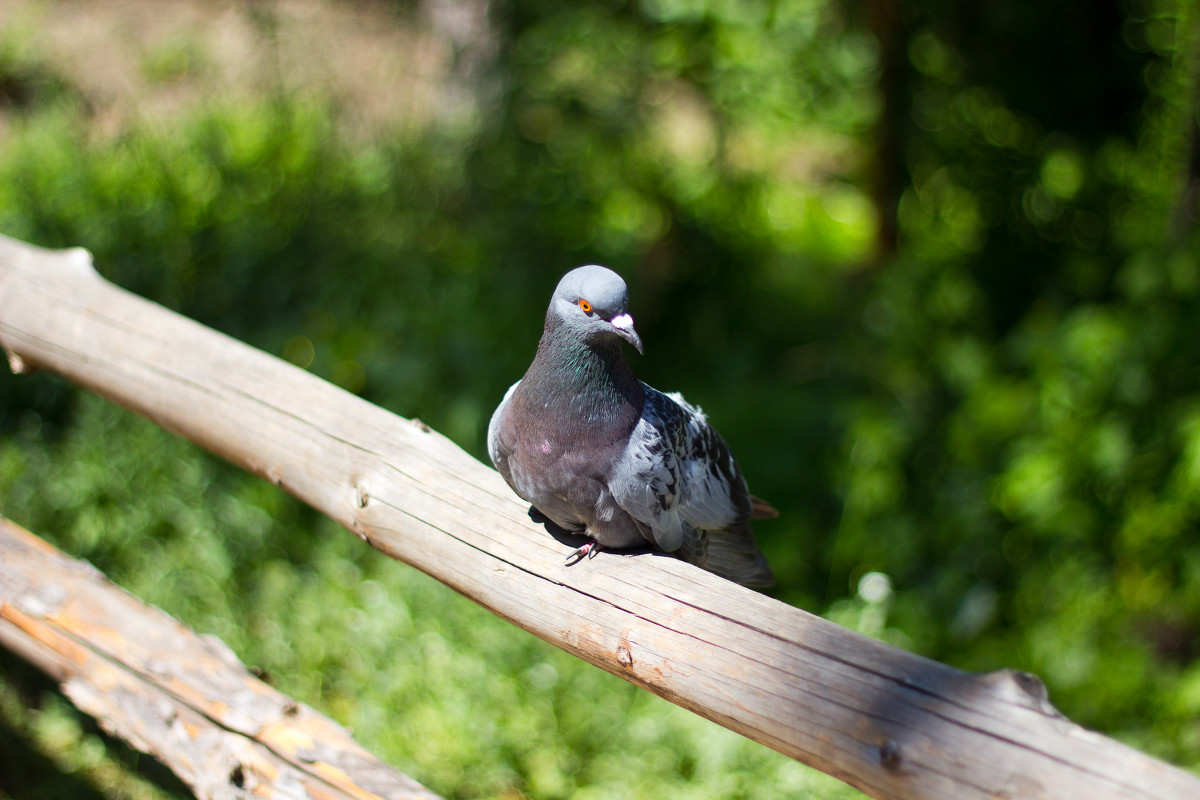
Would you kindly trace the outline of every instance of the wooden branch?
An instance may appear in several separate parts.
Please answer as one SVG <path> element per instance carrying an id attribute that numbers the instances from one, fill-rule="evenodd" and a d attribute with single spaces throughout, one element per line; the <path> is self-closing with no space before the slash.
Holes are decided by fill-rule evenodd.
<path id="1" fill-rule="evenodd" d="M 107 732 L 158 758 L 205 800 L 258 796 L 306 797 L 333 800 L 436 800 L 437 796 L 366 752 L 337 723 L 270 687 L 251 675 L 224 643 L 214 637 L 199 636 L 156 607 L 147 606 L 107 580 L 87 562 L 72 559 L 10 521 L 0 517 L 0 642 L 50 674 L 78 708 L 97 719 Z"/>
<path id="2" fill-rule="evenodd" d="M 1037 677 L 1007 670 L 975 676 L 894 648 L 664 556 L 605 554 L 569 568 L 562 564 L 568 549 L 531 522 L 522 503 L 494 472 L 427 427 L 396 417 L 293 366 L 119 289 L 96 275 L 84 250 L 52 252 L 0 239 L 0 340 L 16 369 L 49 369 L 112 399 L 287 489 L 379 549 L 434 576 L 499 615 L 598 666 L 880 798 L 1194 798 L 1200 796 L 1200 779 L 1072 723 L 1053 710 Z"/>

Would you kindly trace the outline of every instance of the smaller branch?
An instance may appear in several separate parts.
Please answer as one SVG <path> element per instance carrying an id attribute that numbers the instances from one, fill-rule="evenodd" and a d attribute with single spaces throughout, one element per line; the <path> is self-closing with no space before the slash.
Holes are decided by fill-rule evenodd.
<path id="1" fill-rule="evenodd" d="M 96 718 L 105 731 L 163 762 L 203 800 L 256 796 L 310 797 L 343 800 L 437 800 L 437 796 L 368 753 L 339 724 L 257 680 L 219 638 L 198 635 L 162 611 L 143 603 L 113 584 L 86 562 L 72 559 L 14 523 L 0 517 L 0 643 L 52 676 L 80 710 Z"/>

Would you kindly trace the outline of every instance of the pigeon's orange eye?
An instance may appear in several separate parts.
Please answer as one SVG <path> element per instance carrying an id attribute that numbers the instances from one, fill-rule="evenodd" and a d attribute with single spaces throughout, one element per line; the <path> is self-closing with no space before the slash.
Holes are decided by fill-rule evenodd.
<path id="1" fill-rule="evenodd" d="M 590 302 L 585 299 L 580 299 L 578 304 L 582 311 L 586 313 L 592 313 L 592 306 Z"/>

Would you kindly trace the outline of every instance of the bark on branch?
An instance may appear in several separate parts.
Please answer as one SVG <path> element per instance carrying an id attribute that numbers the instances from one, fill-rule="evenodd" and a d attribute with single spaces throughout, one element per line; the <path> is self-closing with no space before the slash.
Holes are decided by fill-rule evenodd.
<path id="1" fill-rule="evenodd" d="M 220 639 L 197 635 L 161 610 L 146 605 L 111 583 L 88 563 L 71 558 L 10 521 L 0 517 L 0 642 L 53 677 L 76 706 L 96 719 L 107 732 L 158 758 L 205 800 L 223 800 L 253 796 L 327 798 L 341 800 L 437 800 L 437 796 L 366 752 L 335 722 L 263 683 L 252 675 Z"/>
<path id="2" fill-rule="evenodd" d="M 513 623 L 623 678 L 881 798 L 1194 798 L 1200 796 L 1200 779 L 1072 723 L 1054 710 L 1036 676 L 1007 671 L 971 675 L 870 639 L 666 556 L 605 554 L 569 568 L 562 563 L 568 549 L 527 519 L 526 508 L 496 474 L 439 434 L 382 410 L 291 365 L 115 287 L 96 275 L 84 250 L 51 252 L 0 239 L 0 340 L 15 368 L 48 369 L 120 403 L 285 488 L 387 554 L 419 568 Z"/>

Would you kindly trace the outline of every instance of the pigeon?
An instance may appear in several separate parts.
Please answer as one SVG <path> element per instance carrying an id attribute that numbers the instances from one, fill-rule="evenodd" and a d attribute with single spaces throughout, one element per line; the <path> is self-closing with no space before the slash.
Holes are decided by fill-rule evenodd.
<path id="1" fill-rule="evenodd" d="M 649 548 L 670 554 L 745 586 L 772 586 L 773 575 L 753 536 L 749 520 L 778 516 L 770 505 L 748 493 L 746 482 L 726 443 L 699 409 L 675 393 L 665 394 L 640 381 L 627 363 L 621 346 L 626 342 L 643 354 L 643 346 L 628 310 L 628 294 L 624 279 L 608 268 L 590 264 L 564 274 L 551 298 L 538 350 L 526 374 L 508 389 L 489 422 L 488 456 L 514 492 L 532 505 L 530 516 L 549 528 L 585 536 L 588 542 L 568 556 L 568 565 L 605 549 Z"/>

